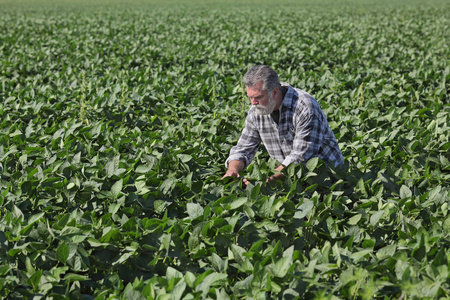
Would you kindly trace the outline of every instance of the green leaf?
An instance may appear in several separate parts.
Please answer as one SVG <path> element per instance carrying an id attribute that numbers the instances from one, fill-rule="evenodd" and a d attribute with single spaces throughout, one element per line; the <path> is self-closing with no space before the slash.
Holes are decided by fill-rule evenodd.
<path id="1" fill-rule="evenodd" d="M 162 214 L 166 209 L 172 202 L 164 200 L 155 200 L 153 204 L 155 212 L 159 214 Z"/>
<path id="2" fill-rule="evenodd" d="M 194 283 L 196 279 L 196 278 L 194 274 L 188 271 L 187 271 L 185 275 L 184 274 L 184 279 L 186 283 L 190 288 L 194 288 L 195 286 L 194 287 Z"/>
<path id="3" fill-rule="evenodd" d="M 175 187 L 177 179 L 170 177 L 163 181 L 160 187 L 160 190 L 165 194 L 167 194 Z"/>
<path id="4" fill-rule="evenodd" d="M 196 227 L 191 234 L 188 239 L 188 247 L 190 252 L 195 253 L 198 251 L 198 248 L 200 244 L 200 232 L 201 228 L 197 227 Z M 197 229 L 198 228 L 200 229 Z"/>
<path id="5" fill-rule="evenodd" d="M 120 265 L 129 260 L 129 258 L 133 256 L 134 255 L 134 251 L 132 252 L 127 252 L 123 254 L 120 255 L 117 259 L 113 261 L 111 265 L 114 266 Z"/>
<path id="6" fill-rule="evenodd" d="M 317 167 L 319 160 L 319 158 L 318 157 L 314 157 L 310 159 L 306 162 L 306 168 L 311 172 Z"/>
<path id="7" fill-rule="evenodd" d="M 407 186 L 403 185 L 402 185 L 400 189 L 400 198 L 402 199 L 412 197 L 412 193 L 410 189 Z"/>
<path id="8" fill-rule="evenodd" d="M 171 267 L 168 267 L 166 271 L 166 276 L 168 279 L 177 278 L 183 278 L 183 274 L 179 271 Z"/>
<path id="9" fill-rule="evenodd" d="M 224 273 L 227 271 L 228 265 L 228 261 L 226 260 L 222 260 L 220 256 L 215 253 L 212 253 L 212 254 L 209 259 L 210 259 L 212 266 L 216 272 L 223 273 Z"/>
<path id="10" fill-rule="evenodd" d="M 368 195 L 363 178 L 360 178 L 357 183 L 356 188 L 355 190 L 361 192 L 361 193 L 364 197 L 368 197 Z"/>
<path id="11" fill-rule="evenodd" d="M 30 277 L 30 281 L 34 291 L 36 291 L 36 292 L 40 290 L 40 284 L 43 272 L 44 271 L 40 270 L 36 272 Z"/>
<path id="12" fill-rule="evenodd" d="M 450 160 L 446 157 L 442 155 L 440 155 L 440 162 L 444 170 L 445 169 L 449 169 L 450 165 Z"/>
<path id="13" fill-rule="evenodd" d="M 305 217 L 310 213 L 314 206 L 314 202 L 312 201 L 305 201 L 299 208 L 297 212 L 295 213 L 294 218 L 299 219 L 301 219 Z"/>
<path id="14" fill-rule="evenodd" d="M 376 211 L 370 218 L 370 224 L 373 226 L 377 226 L 379 221 L 384 214 L 384 210 L 379 210 L 381 211 Z"/>
<path id="15" fill-rule="evenodd" d="M 437 186 L 434 188 L 429 192 L 428 201 L 433 201 L 438 199 L 439 194 L 441 191 L 442 187 L 441 186 Z"/>
<path id="16" fill-rule="evenodd" d="M 253 268 L 248 258 L 244 256 L 245 250 L 245 249 L 241 247 L 234 244 L 232 244 L 231 247 L 231 251 L 235 260 L 238 264 L 234 266 L 243 272 L 251 272 Z"/>
<path id="17" fill-rule="evenodd" d="M 120 233 L 118 229 L 117 228 L 109 227 L 104 227 L 101 238 L 98 240 L 102 243 L 106 243 L 112 240 L 118 239 L 120 235 Z"/>
<path id="18" fill-rule="evenodd" d="M 50 270 L 51 276 L 59 281 L 60 277 L 60 275 L 64 273 L 68 270 L 69 270 L 69 267 L 65 266 L 63 267 L 54 267 Z"/>
<path id="19" fill-rule="evenodd" d="M 25 167 L 26 165 L 26 163 L 28 158 L 27 154 L 23 154 L 25 155 L 21 155 L 19 158 L 19 163 L 20 161 L 21 165 Z"/>
<path id="20" fill-rule="evenodd" d="M 442 226 L 445 233 L 450 234 L 450 215 L 448 216 L 447 216 L 443 223 L 443 226 Z"/>
<path id="21" fill-rule="evenodd" d="M 211 286 L 222 284 L 225 282 L 228 277 L 228 275 L 226 274 L 213 272 L 204 278 L 202 282 L 197 286 L 195 290 L 201 292 L 202 292 L 202 299 L 206 298 Z"/>
<path id="22" fill-rule="evenodd" d="M 171 293 L 171 295 L 170 299 L 182 299 L 183 294 L 186 288 L 186 282 L 182 279 L 176 284 Z"/>
<path id="23" fill-rule="evenodd" d="M 114 198 L 117 198 L 121 191 L 123 187 L 123 179 L 119 179 L 121 180 L 116 181 L 111 188 L 111 193 Z"/>
<path id="24" fill-rule="evenodd" d="M 29 275 L 29 276 L 35 273 L 36 272 L 31 263 L 31 259 L 28 257 L 26 257 L 25 263 L 26 267 L 27 275 Z"/>
<path id="25" fill-rule="evenodd" d="M 192 189 L 192 181 L 193 173 L 191 172 L 185 177 L 186 185 L 189 189 Z"/>
<path id="26" fill-rule="evenodd" d="M 108 161 L 106 165 L 105 166 L 105 171 L 108 177 L 112 177 L 115 174 L 116 166 L 117 161 L 114 159 L 109 161 Z"/>
<path id="27" fill-rule="evenodd" d="M 261 186 L 260 184 L 256 184 L 255 187 L 254 185 L 250 192 L 250 199 L 256 199 L 258 198 L 260 194 Z"/>
<path id="28" fill-rule="evenodd" d="M 229 208 L 229 209 L 234 210 L 240 207 L 249 201 L 247 197 L 240 197 L 236 199 L 235 199 L 230 203 Z"/>
<path id="29" fill-rule="evenodd" d="M 148 165 L 140 165 L 136 168 L 135 172 L 139 174 L 145 174 L 151 171 L 153 167 L 154 166 Z"/>
<path id="30" fill-rule="evenodd" d="M 380 260 L 391 257 L 393 257 L 396 251 L 397 247 L 395 244 L 393 244 L 384 247 L 378 250 L 376 254 L 377 258 Z"/>
<path id="31" fill-rule="evenodd" d="M 349 225 L 355 225 L 361 220 L 362 216 L 361 214 L 358 214 L 354 216 L 349 219 L 348 222 Z"/>
<path id="32" fill-rule="evenodd" d="M 0 265 L 0 276 L 4 277 L 11 269 L 8 265 Z"/>
<path id="33" fill-rule="evenodd" d="M 187 212 L 191 220 L 197 219 L 198 217 L 203 216 L 204 209 L 203 208 L 200 204 L 196 203 L 188 203 L 187 206 Z"/>
<path id="34" fill-rule="evenodd" d="M 161 241 L 161 245 L 160 250 L 165 250 L 169 251 L 170 247 L 170 244 L 172 240 L 170 234 L 163 234 L 160 239 Z"/>
<path id="35" fill-rule="evenodd" d="M 352 268 L 348 268 L 350 269 L 345 270 L 340 274 L 339 281 L 339 286 L 342 287 L 346 285 L 351 282 L 357 281 L 357 277 L 356 279 L 354 275 L 354 269 Z"/>
<path id="36" fill-rule="evenodd" d="M 63 279 L 70 282 L 79 281 L 85 281 L 89 280 L 89 277 L 85 275 L 82 275 L 74 273 L 68 273 L 70 274 L 66 274 L 66 275 Z"/>
<path id="37" fill-rule="evenodd" d="M 192 156 L 187 154 L 179 154 L 178 156 L 181 161 L 182 162 L 184 163 L 188 162 L 192 160 Z"/>
<path id="38" fill-rule="evenodd" d="M 89 237 L 88 239 L 87 237 L 87 242 L 89 243 L 91 247 L 100 247 L 109 245 L 109 243 L 103 243 L 91 237 Z"/>
<path id="39" fill-rule="evenodd" d="M 64 243 L 62 243 L 57 249 L 56 254 L 57 260 L 64 264 L 66 263 L 70 253 L 70 250 L 68 245 Z"/>
<path id="40" fill-rule="evenodd" d="M 292 264 L 292 258 L 288 257 L 282 257 L 278 260 L 277 260 L 275 264 L 273 265 L 272 272 L 275 277 L 284 278 L 286 275 L 289 269 Z"/>
<path id="41" fill-rule="evenodd" d="M 397 260 L 396 264 L 395 265 L 395 273 L 398 280 L 401 281 L 402 281 L 404 277 L 407 281 L 410 278 L 409 273 L 410 272 L 409 269 L 410 265 L 408 261 Z"/>
<path id="42" fill-rule="evenodd" d="M 32 224 L 37 221 L 41 219 L 45 214 L 44 212 L 40 212 L 40 213 L 35 214 L 31 216 L 28 220 L 28 223 L 29 225 Z"/>

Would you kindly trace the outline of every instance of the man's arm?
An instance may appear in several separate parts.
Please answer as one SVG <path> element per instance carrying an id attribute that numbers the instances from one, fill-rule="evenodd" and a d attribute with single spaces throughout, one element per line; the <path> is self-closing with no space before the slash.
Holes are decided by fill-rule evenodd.
<path id="1" fill-rule="evenodd" d="M 287 166 L 293 163 L 298 164 L 296 163 L 304 162 L 308 161 L 310 158 L 319 156 L 319 151 L 322 143 L 323 137 L 323 132 L 321 127 L 321 123 L 316 115 L 308 114 L 304 114 L 298 118 L 298 121 L 295 127 L 296 128 L 295 137 L 293 141 L 293 148 L 291 152 L 285 159 L 282 163 L 283 165 Z"/>
<path id="2" fill-rule="evenodd" d="M 256 153 L 261 141 L 258 131 L 252 121 L 249 114 L 246 119 L 245 125 L 237 144 L 237 145 L 231 148 L 229 156 L 225 163 L 227 170 L 225 174 L 222 178 L 229 177 L 239 177 L 239 173 L 249 165 L 253 159 Z"/>
<path id="3" fill-rule="evenodd" d="M 246 164 L 242 161 L 238 160 L 233 160 L 229 162 L 228 167 L 228 168 L 225 174 L 222 178 L 223 179 L 227 177 L 233 177 L 237 178 L 239 177 L 239 173 L 244 169 L 245 165 Z"/>

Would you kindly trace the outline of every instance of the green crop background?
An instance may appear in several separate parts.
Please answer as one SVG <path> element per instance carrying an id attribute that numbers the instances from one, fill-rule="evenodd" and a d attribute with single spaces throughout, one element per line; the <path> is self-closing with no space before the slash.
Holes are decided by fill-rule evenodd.
<path id="1" fill-rule="evenodd" d="M 11 299 L 448 299 L 450 295 L 450 141 L 449 67 L 450 5 L 449 1 L 341 1 L 196 1 L 0 0 L 0 297 Z M 221 180 L 229 150 L 238 140 L 249 104 L 241 78 L 252 64 L 269 64 L 279 73 L 281 80 L 312 94 L 321 105 L 336 136 L 345 159 L 345 166 L 332 169 L 317 159 L 286 168 L 287 179 L 273 184 L 264 183 L 276 166 L 262 146 L 254 162 L 242 175 L 253 180 L 244 191 L 239 180 Z"/>

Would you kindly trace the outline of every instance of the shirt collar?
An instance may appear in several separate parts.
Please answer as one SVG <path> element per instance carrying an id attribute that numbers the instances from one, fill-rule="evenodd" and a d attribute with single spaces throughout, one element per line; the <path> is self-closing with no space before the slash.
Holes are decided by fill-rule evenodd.
<path id="1" fill-rule="evenodd" d="M 288 87 L 288 92 L 287 90 L 286 94 L 283 99 L 282 105 L 286 107 L 292 108 L 295 96 L 297 95 L 297 93 L 288 83 L 282 82 L 281 81 L 281 85 L 284 86 Z"/>

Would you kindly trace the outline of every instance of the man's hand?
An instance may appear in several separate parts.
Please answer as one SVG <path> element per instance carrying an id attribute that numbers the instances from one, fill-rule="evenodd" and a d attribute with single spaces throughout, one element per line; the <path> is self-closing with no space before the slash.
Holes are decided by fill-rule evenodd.
<path id="1" fill-rule="evenodd" d="M 222 178 L 222 180 L 227 177 L 233 177 L 238 178 L 240 177 L 239 172 L 243 169 L 245 165 L 244 162 L 237 160 L 232 160 L 234 161 L 230 161 L 228 165 L 228 168 L 225 174 Z"/>
<path id="2" fill-rule="evenodd" d="M 239 178 L 240 176 L 238 172 L 231 170 L 227 170 L 227 171 L 223 176 L 221 179 L 223 180 L 224 179 L 228 177 L 232 177 Z"/>
<path id="3" fill-rule="evenodd" d="M 229 177 L 240 178 L 240 177 L 239 173 L 235 172 L 231 172 L 227 171 L 223 177 L 221 178 L 222 180 Z M 246 187 L 250 182 L 245 178 L 243 178 L 242 181 L 242 188 L 245 189 L 246 189 Z"/>
<path id="4" fill-rule="evenodd" d="M 236 160 L 232 160 L 228 165 L 228 168 L 226 172 L 222 178 L 222 180 L 228 177 L 240 178 L 239 172 L 243 169 L 245 165 L 244 162 Z M 250 182 L 246 179 L 244 178 L 242 181 L 242 188 L 245 189 L 246 187 Z"/>
<path id="5" fill-rule="evenodd" d="M 272 182 L 274 182 L 278 180 L 282 180 L 286 177 L 285 176 L 282 172 L 282 171 L 284 168 L 283 164 L 282 166 L 281 164 L 280 166 L 275 169 L 275 171 L 279 173 L 277 173 L 270 177 L 266 180 L 267 183 Z"/>

